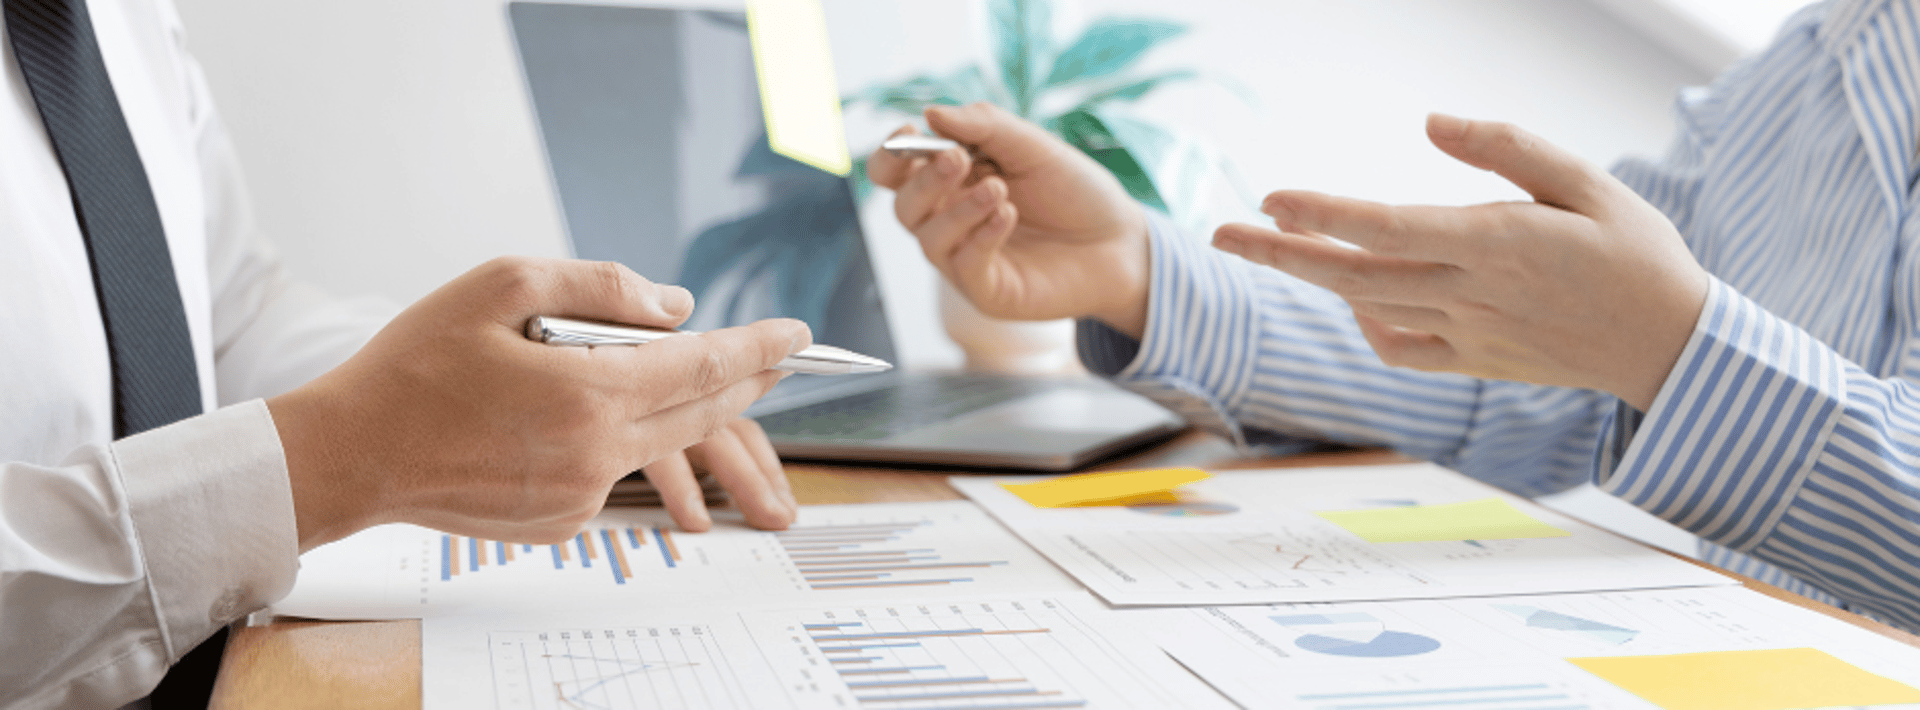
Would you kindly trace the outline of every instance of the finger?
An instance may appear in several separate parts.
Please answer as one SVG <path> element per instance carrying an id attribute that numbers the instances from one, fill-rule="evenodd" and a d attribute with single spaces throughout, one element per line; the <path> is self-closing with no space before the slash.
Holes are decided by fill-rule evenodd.
<path id="1" fill-rule="evenodd" d="M 1280 231 L 1298 234 L 1315 233 L 1330 235 L 1378 254 L 1445 263 L 1457 263 L 1473 253 L 1491 230 L 1479 225 L 1470 208 L 1415 206 L 1397 206 L 1306 191 L 1284 190 L 1271 193 L 1263 200 L 1261 211 L 1273 217 Z"/>
<path id="2" fill-rule="evenodd" d="M 479 290 L 466 293 L 488 293 L 502 299 L 497 318 L 517 332 L 534 315 L 563 316 L 657 327 L 675 328 L 691 314 L 695 300 L 684 287 L 653 283 L 620 263 L 507 257 L 492 260 L 444 288 L 453 288 L 470 277 L 485 281 Z"/>
<path id="3" fill-rule="evenodd" d="M 1448 296 L 1454 268 L 1443 264 L 1390 257 L 1340 246 L 1326 239 L 1269 230 L 1242 224 L 1227 224 L 1215 231 L 1214 247 L 1282 271 L 1347 298 L 1399 305 L 1426 306 L 1441 302 Z"/>
<path id="4" fill-rule="evenodd" d="M 626 438 L 633 448 L 628 455 L 638 461 L 649 461 L 662 456 L 661 451 L 682 451 L 714 437 L 756 400 L 778 383 L 785 373 L 769 371 L 755 375 L 707 396 L 666 408 L 633 422 Z"/>
<path id="5" fill-rule="evenodd" d="M 798 505 L 792 490 L 790 482 L 778 454 L 764 430 L 758 422 L 750 418 L 743 417 L 734 420 L 730 426 L 750 455 L 760 463 L 759 469 L 768 479 L 772 487 L 788 506 L 797 510 Z"/>
<path id="6" fill-rule="evenodd" d="M 925 158 L 916 154 L 897 152 L 879 148 L 870 155 L 867 168 L 868 177 L 874 184 L 891 189 L 897 189 L 905 182 L 915 164 Z M 890 134 L 889 138 L 919 134 L 918 129 L 909 124 L 901 127 Z"/>
<path id="7" fill-rule="evenodd" d="M 953 203 L 962 191 L 971 165 L 971 159 L 964 150 L 956 148 L 937 152 L 927 158 L 927 164 L 914 171 L 897 192 L 894 205 L 896 216 L 905 227 L 915 232 L 934 215 Z"/>
<path id="8" fill-rule="evenodd" d="M 1008 242 L 1017 223 L 1018 209 L 1010 203 L 1002 201 L 991 214 L 979 224 L 962 240 L 952 250 L 950 277 L 962 283 L 976 283 L 986 278 L 994 262 L 994 256 Z"/>
<path id="9" fill-rule="evenodd" d="M 795 511 L 772 487 L 765 474 L 760 471 L 761 462 L 749 452 L 734 430 L 727 425 L 699 445 L 689 450 L 695 463 L 712 475 L 727 489 L 749 524 L 757 528 L 773 530 L 785 529 L 792 522 Z"/>
<path id="10" fill-rule="evenodd" d="M 609 363 L 597 370 L 602 385 L 623 388 L 634 396 L 633 402 L 643 414 L 702 399 L 768 370 L 783 359 L 811 345 L 811 332 L 803 322 L 791 319 L 768 319 L 742 326 L 695 334 L 691 333 L 660 339 L 642 346 L 560 350 L 576 352 Z"/>
<path id="11" fill-rule="evenodd" d="M 644 475 L 655 487 L 674 521 L 681 529 L 691 532 L 702 532 L 711 528 L 711 517 L 704 503 L 704 496 L 688 458 L 682 451 L 675 451 L 642 468 Z"/>
<path id="12" fill-rule="evenodd" d="M 1349 299 L 1348 303 L 1356 317 L 1364 317 L 1399 328 L 1438 334 L 1451 331 L 1454 324 L 1453 318 L 1445 311 L 1437 308 L 1391 304 L 1371 301 Z"/>
<path id="13" fill-rule="evenodd" d="M 1471 121 L 1444 114 L 1429 114 L 1426 128 L 1430 141 L 1445 153 L 1469 165 L 1494 172 L 1528 193 L 1537 201 L 1590 215 L 1601 203 L 1601 197 L 1612 177 L 1576 156 L 1512 124 L 1487 121 Z"/>
<path id="14" fill-rule="evenodd" d="M 1066 144 L 1039 127 L 989 103 L 980 102 L 963 106 L 934 105 L 927 108 L 923 113 L 932 132 L 973 147 L 980 156 L 995 163 L 1004 175 L 1017 175 L 1051 162 L 1060 149 L 1072 150 Z"/>
<path id="15" fill-rule="evenodd" d="M 973 234 L 975 230 L 997 213 L 1001 205 L 1007 204 L 1007 186 L 1001 178 L 991 176 L 977 184 L 959 192 L 942 212 L 932 215 L 914 232 L 931 262 L 943 268 L 951 263 L 956 248 Z"/>
<path id="16" fill-rule="evenodd" d="M 1457 359 L 1457 352 L 1444 338 L 1427 332 L 1402 328 L 1356 313 L 1356 320 L 1364 337 L 1384 363 L 1393 366 L 1429 371 L 1449 370 Z"/>

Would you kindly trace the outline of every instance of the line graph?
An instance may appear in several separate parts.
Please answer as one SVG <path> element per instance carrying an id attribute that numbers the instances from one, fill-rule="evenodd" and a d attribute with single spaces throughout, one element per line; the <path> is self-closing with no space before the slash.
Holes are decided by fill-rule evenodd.
<path id="1" fill-rule="evenodd" d="M 740 708 L 751 707 L 723 649 L 712 640 L 711 630 L 702 624 L 590 630 L 489 633 L 495 689 L 501 707 L 584 710 L 618 710 L 642 707 L 673 708 Z"/>

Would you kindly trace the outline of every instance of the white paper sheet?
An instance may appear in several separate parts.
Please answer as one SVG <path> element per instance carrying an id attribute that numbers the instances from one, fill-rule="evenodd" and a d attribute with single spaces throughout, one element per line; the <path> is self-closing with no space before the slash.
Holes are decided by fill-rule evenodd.
<path id="1" fill-rule="evenodd" d="M 1255 708 L 1395 708 L 1399 710 L 1512 710 L 1520 707 L 1649 708 L 1653 705 L 1563 660 L 1578 657 L 1626 656 L 1810 647 L 1822 650 L 1867 671 L 1920 688 L 1920 650 L 1739 587 L 1702 588 L 1465 599 L 1131 610 L 1118 613 L 1145 626 L 1147 633 L 1185 665 L 1243 706 Z"/>
<path id="2" fill-rule="evenodd" d="M 1450 597 L 1733 584 L 1732 579 L 1566 517 L 1429 463 L 1408 465 L 1225 472 L 1179 489 L 1187 505 L 1154 507 L 1036 508 L 997 485 L 1021 479 L 951 478 L 952 484 L 1111 604 L 1118 606 L 1227 604 Z M 1572 534 L 1555 538 L 1371 543 L 1314 512 L 1463 502 L 1500 496 L 1528 515 Z"/>
<path id="3" fill-rule="evenodd" d="M 622 710 L 626 708 L 1051 708 L 1203 708 L 1232 706 L 1088 597 L 1083 592 L 1049 597 L 977 597 L 817 606 L 776 606 L 735 612 L 710 605 L 672 610 L 633 609 L 540 616 L 434 617 L 423 622 L 423 706 L 428 710 L 459 708 Z"/>
<path id="4" fill-rule="evenodd" d="M 408 525 L 380 526 L 307 553 L 293 593 L 273 608 L 282 615 L 340 619 L 417 618 L 441 614 L 519 612 L 582 607 L 605 609 L 726 600 L 813 599 L 828 603 L 837 600 L 1070 591 L 1082 589 L 969 501 L 802 507 L 797 523 L 785 532 L 768 533 L 717 520 L 713 530 L 701 534 L 677 533 L 664 510 L 608 508 L 581 536 L 562 545 L 510 545 L 464 538 Z"/>

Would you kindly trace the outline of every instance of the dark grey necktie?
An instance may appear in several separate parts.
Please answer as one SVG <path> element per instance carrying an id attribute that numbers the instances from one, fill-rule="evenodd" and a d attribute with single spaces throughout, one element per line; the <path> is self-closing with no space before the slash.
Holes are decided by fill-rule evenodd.
<path id="1" fill-rule="evenodd" d="M 114 404 L 114 437 L 118 439 L 201 414 L 201 399 L 190 335 L 160 217 L 145 172 L 106 71 L 84 0 L 1 0 L 10 43 L 64 171 L 78 223 L 85 240 L 110 353 Z M 150 699 L 154 708 L 206 707 L 226 635 L 224 630 L 177 663 Z"/>
<path id="2" fill-rule="evenodd" d="M 115 439 L 201 414 L 201 398 L 191 340 L 162 225 L 146 175 L 107 74 L 83 0 L 4 0 L 4 19 L 15 54 L 66 176 L 75 212 L 87 246 L 112 362 Z"/>

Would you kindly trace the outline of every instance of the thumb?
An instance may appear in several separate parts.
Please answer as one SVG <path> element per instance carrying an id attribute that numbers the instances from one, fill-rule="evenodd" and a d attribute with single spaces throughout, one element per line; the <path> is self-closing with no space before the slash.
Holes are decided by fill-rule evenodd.
<path id="1" fill-rule="evenodd" d="M 990 159 L 1008 173 L 1018 173 L 1049 160 L 1056 149 L 1066 145 L 1041 128 L 989 103 L 979 102 L 963 106 L 936 105 L 928 107 L 924 114 L 930 129 L 935 133 L 973 147 L 979 155 Z"/>
<path id="2" fill-rule="evenodd" d="M 1570 153 L 1512 124 L 1486 121 L 1473 121 L 1434 112 L 1427 119 L 1427 132 L 1431 142 L 1448 155 L 1475 167 L 1494 172 L 1528 193 L 1538 202 L 1586 214 L 1599 206 L 1602 191 L 1610 176 Z"/>

